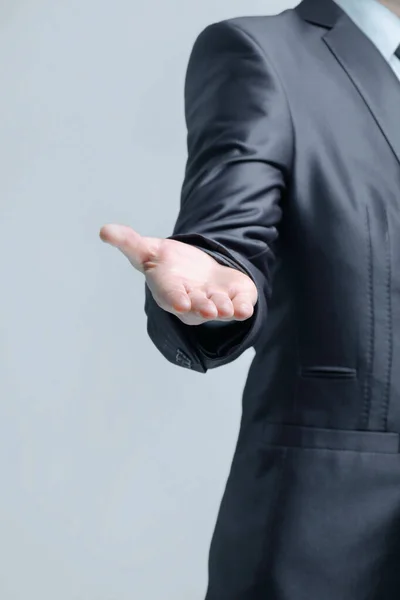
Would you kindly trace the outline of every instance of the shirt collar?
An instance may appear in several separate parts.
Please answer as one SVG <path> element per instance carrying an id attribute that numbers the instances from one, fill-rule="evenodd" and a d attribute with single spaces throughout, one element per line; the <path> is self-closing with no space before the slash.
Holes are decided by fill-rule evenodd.
<path id="1" fill-rule="evenodd" d="M 335 0 L 336 4 L 340 6 L 361 30 L 375 45 L 387 61 L 390 61 L 400 43 L 400 18 L 389 9 L 377 0 Z"/>

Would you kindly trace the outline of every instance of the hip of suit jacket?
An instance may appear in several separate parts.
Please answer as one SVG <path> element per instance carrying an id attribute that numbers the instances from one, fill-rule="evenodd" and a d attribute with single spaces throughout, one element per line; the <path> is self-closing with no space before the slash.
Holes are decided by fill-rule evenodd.
<path id="1" fill-rule="evenodd" d="M 397 600 L 400 593 L 400 467 L 399 443 L 400 423 L 400 84 L 391 68 L 370 41 L 332 0 L 304 0 L 298 7 L 275 16 L 230 19 L 207 27 L 198 37 L 190 57 L 185 84 L 185 102 L 188 133 L 188 156 L 179 214 L 171 238 L 199 246 L 223 264 L 245 271 L 257 285 L 258 299 L 252 319 L 223 328 L 189 327 L 156 305 L 146 285 L 146 309 L 149 336 L 168 361 L 201 373 L 231 362 L 252 346 L 256 350 L 243 393 L 243 416 L 236 450 L 211 545 L 207 600 Z"/>

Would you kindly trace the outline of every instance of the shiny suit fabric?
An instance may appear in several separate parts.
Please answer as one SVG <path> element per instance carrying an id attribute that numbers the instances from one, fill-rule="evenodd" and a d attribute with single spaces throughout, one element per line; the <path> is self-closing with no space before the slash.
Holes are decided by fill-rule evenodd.
<path id="1" fill-rule="evenodd" d="M 220 328 L 191 327 L 159 308 L 145 285 L 145 307 L 149 337 L 169 362 L 201 373 L 232 362 L 251 346 L 256 350 L 243 391 L 243 412 L 237 445 L 211 543 L 207 600 L 399 600 L 400 588 L 400 84 L 392 70 L 370 41 L 331 0 L 304 0 L 297 7 L 274 16 L 234 18 L 210 25 L 196 39 L 188 64 L 185 86 L 188 156 L 179 212 L 171 238 L 203 248 L 222 264 L 242 270 L 253 279 L 259 294 L 252 319 Z"/>

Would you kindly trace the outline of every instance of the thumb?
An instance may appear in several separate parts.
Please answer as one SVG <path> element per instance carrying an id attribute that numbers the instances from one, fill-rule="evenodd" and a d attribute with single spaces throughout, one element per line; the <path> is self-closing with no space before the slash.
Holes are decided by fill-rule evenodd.
<path id="1" fill-rule="evenodd" d="M 144 237 L 128 226 L 116 224 L 107 224 L 102 227 L 99 233 L 101 240 L 119 249 L 128 259 L 135 268 L 141 272 L 145 273 L 144 265 L 152 261 L 156 261 L 161 240 L 157 238 Z"/>

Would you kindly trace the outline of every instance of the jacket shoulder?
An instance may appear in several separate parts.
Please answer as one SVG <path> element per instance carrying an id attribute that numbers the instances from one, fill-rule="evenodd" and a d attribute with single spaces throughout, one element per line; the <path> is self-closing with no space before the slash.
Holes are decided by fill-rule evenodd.
<path id="1" fill-rule="evenodd" d="M 295 31 L 299 23 L 299 18 L 294 9 L 288 9 L 276 15 L 235 17 L 210 23 L 198 34 L 195 46 L 203 48 L 223 49 L 227 46 L 239 48 L 241 43 L 246 45 L 250 44 L 257 46 L 266 53 L 270 52 L 279 54 L 279 50 L 288 46 L 288 39 L 295 37 Z"/>
<path id="2" fill-rule="evenodd" d="M 279 55 L 280 49 L 286 55 L 289 39 L 292 47 L 298 43 L 304 42 L 304 22 L 293 7 L 275 15 L 255 16 L 246 16 L 230 18 L 211 24 L 208 28 L 221 27 L 220 31 L 228 31 L 240 33 L 244 36 L 250 38 L 261 48 L 268 54 L 272 53 Z"/>
<path id="3" fill-rule="evenodd" d="M 220 22 L 241 30 L 249 35 L 258 41 L 262 41 L 266 38 L 278 38 L 284 33 L 296 26 L 299 18 L 294 9 L 288 9 L 278 14 L 262 16 L 244 16 L 227 19 Z"/>

